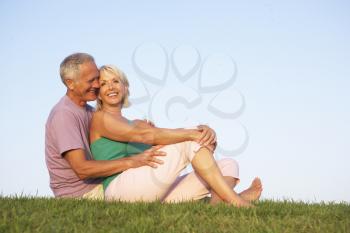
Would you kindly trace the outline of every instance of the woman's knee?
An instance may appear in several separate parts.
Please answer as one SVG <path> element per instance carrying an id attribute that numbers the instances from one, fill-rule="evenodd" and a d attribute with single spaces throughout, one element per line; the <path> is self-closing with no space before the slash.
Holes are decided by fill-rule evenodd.
<path id="1" fill-rule="evenodd" d="M 231 158 L 223 158 L 225 159 L 218 160 L 217 163 L 220 170 L 224 177 L 225 176 L 230 176 L 239 179 L 239 166 L 236 160 L 235 160 Z"/>
<path id="2" fill-rule="evenodd" d="M 199 150 L 204 149 L 209 151 L 208 149 L 202 146 L 198 143 L 193 141 L 187 141 L 182 143 L 183 149 L 183 150 L 188 156 L 190 161 L 192 161 L 192 160 L 196 154 Z"/>

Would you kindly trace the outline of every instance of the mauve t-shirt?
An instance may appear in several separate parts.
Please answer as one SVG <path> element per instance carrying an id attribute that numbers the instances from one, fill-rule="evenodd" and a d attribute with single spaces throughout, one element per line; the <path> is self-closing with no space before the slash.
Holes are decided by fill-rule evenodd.
<path id="1" fill-rule="evenodd" d="M 46 162 L 50 178 L 50 186 L 53 192 L 56 197 L 80 197 L 84 194 L 93 189 L 97 184 L 101 183 L 101 179 L 91 179 L 81 180 L 72 169 L 68 162 L 64 158 L 62 154 L 70 150 L 77 149 L 83 149 L 85 152 L 86 159 L 92 160 L 92 158 L 89 146 L 89 133 L 90 125 L 93 109 L 91 106 L 81 107 L 75 104 L 66 94 L 52 109 L 46 123 L 45 142 L 45 150 Z"/>

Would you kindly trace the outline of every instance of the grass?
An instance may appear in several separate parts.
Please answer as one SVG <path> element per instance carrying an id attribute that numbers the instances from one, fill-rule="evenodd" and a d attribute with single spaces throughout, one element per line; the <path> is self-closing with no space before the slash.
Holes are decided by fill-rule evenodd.
<path id="1" fill-rule="evenodd" d="M 345 203 L 339 204 L 308 204 L 300 202 L 284 201 L 260 201 L 255 209 L 239 209 L 223 205 L 211 206 L 204 202 L 196 202 L 176 204 L 146 203 L 137 203 L 131 204 L 118 202 L 114 203 L 109 203 L 98 201 L 20 197 L 0 197 L 0 232 L 94 232 L 227 232 L 295 232 L 299 233 L 326 232 L 350 232 L 350 205 Z"/>

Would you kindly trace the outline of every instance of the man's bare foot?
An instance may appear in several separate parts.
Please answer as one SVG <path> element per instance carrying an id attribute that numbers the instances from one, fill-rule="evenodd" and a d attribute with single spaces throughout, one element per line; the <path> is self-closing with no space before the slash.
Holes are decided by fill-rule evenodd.
<path id="1" fill-rule="evenodd" d="M 239 192 L 239 196 L 243 198 L 244 200 L 249 201 L 254 201 L 259 199 L 261 195 L 263 188 L 262 189 L 262 184 L 260 178 L 256 177 L 252 182 L 249 188 L 245 190 L 240 193 Z"/>

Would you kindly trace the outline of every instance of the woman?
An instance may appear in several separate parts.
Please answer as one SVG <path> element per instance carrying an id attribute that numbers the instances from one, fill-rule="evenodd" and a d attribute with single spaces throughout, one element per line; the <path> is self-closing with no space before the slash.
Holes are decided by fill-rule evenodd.
<path id="1" fill-rule="evenodd" d="M 149 201 L 160 200 L 166 202 L 176 202 L 190 200 L 196 200 L 204 197 L 210 192 L 212 196 L 211 200 L 212 204 L 222 201 L 237 206 L 251 206 L 250 202 L 259 199 L 262 189 L 260 179 L 256 178 L 248 189 L 239 194 L 233 191 L 233 187 L 239 182 L 238 173 L 238 167 L 234 160 L 226 159 L 216 162 L 213 157 L 216 144 L 215 132 L 206 126 L 201 126 L 197 129 L 169 129 L 157 128 L 151 123 L 140 120 L 131 121 L 122 116 L 121 109 L 128 106 L 129 84 L 124 73 L 114 66 L 108 65 L 100 68 L 100 90 L 97 105 L 97 110 L 94 114 L 91 125 L 90 136 L 92 154 L 96 160 L 107 160 L 118 159 L 120 163 L 120 173 L 106 178 L 103 183 L 106 200 L 118 200 L 131 202 L 138 201 Z M 195 171 L 179 178 L 179 173 L 190 163 Z M 158 150 L 164 152 L 153 157 L 152 151 Z"/>

